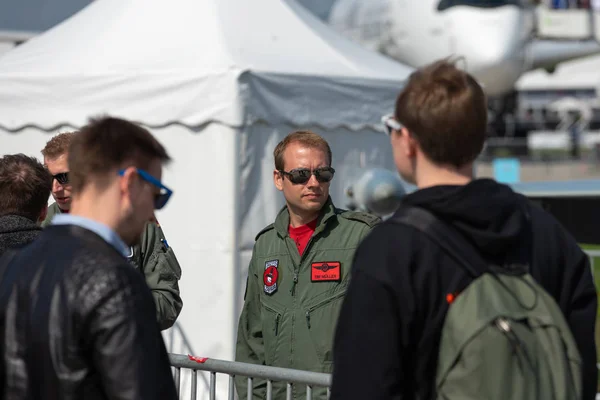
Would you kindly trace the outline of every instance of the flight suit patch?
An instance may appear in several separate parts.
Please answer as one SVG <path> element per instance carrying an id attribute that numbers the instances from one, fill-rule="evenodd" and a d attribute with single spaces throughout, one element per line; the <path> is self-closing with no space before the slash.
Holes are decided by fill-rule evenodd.
<path id="1" fill-rule="evenodd" d="M 277 289 L 278 271 L 278 260 L 273 260 L 265 262 L 265 270 L 263 275 L 264 291 L 265 293 L 270 295 L 274 293 Z"/>
<path id="2" fill-rule="evenodd" d="M 328 262 L 315 262 L 311 264 L 311 282 L 330 281 L 340 281 L 341 277 L 341 263 L 336 261 L 332 261 Z"/>

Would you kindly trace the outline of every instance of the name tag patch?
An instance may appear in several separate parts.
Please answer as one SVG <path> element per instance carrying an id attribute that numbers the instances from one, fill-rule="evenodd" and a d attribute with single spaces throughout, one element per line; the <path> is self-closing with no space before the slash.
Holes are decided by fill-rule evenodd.
<path id="1" fill-rule="evenodd" d="M 278 260 L 274 260 L 265 262 L 265 270 L 263 275 L 264 291 L 265 293 L 270 295 L 274 293 L 277 289 L 278 269 Z"/>
<path id="2" fill-rule="evenodd" d="M 336 261 L 329 262 L 315 262 L 311 264 L 311 281 L 315 282 L 324 281 L 339 281 L 341 278 L 341 263 Z"/>

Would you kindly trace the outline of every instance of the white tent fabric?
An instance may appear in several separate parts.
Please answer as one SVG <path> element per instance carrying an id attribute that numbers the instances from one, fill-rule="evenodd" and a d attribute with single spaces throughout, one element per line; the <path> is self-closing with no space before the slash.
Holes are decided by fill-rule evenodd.
<path id="1" fill-rule="evenodd" d="M 176 328 L 165 334 L 170 351 L 233 360 L 237 321 L 243 299 L 247 265 L 256 233 L 273 220 L 284 199 L 272 184 L 273 162 L 272 151 L 278 141 L 295 128 L 312 129 L 322 134 L 331 144 L 336 175 L 331 187 L 332 198 L 339 207 L 344 207 L 344 189 L 368 167 L 394 168 L 388 140 L 379 126 L 380 116 L 392 110 L 394 99 L 411 69 L 362 49 L 333 32 L 292 0 L 97 0 L 73 17 L 0 58 L 0 138 L 3 154 L 21 152 L 37 156 L 51 134 L 80 127 L 92 116 L 104 114 L 122 117 L 144 124 L 164 143 L 175 161 L 163 173 L 164 182 L 175 190 L 170 204 L 157 215 L 184 271 L 180 284 L 184 307 Z"/>
<path id="2" fill-rule="evenodd" d="M 256 106 L 263 111 L 280 104 L 277 89 L 272 97 L 268 87 L 244 99 L 244 71 L 284 73 L 279 79 L 296 91 L 303 92 L 304 86 L 295 75 L 313 75 L 358 78 L 353 92 L 338 80 L 328 80 L 328 91 L 343 92 L 349 103 L 356 100 L 351 97 L 363 91 L 360 84 L 366 78 L 396 81 L 404 78 L 410 69 L 354 45 L 336 34 L 293 1 L 274 1 L 264 0 L 249 2 L 229 0 L 214 1 L 180 0 L 173 2 L 134 0 L 101 0 L 93 3 L 70 19 L 2 57 L 0 65 L 0 97 L 6 114 L 1 126 L 12 130 L 31 123 L 28 110 L 40 103 L 46 105 L 36 110 L 36 125 L 45 129 L 64 123 L 80 125 L 86 121 L 91 106 L 94 111 L 126 116 L 154 127 L 174 122 L 198 126 L 210 120 L 240 126 L 246 113 L 252 114 Z M 312 95 L 310 101 L 300 105 L 288 122 L 304 124 L 309 119 L 319 120 L 324 125 L 335 125 L 341 116 L 329 113 L 329 98 Z M 359 125 L 363 116 L 351 110 L 345 115 L 348 126 Z M 26 94 L 34 87 L 38 99 L 29 99 Z M 245 103 L 243 114 L 235 104 Z M 63 99 L 78 99 L 67 105 Z"/>

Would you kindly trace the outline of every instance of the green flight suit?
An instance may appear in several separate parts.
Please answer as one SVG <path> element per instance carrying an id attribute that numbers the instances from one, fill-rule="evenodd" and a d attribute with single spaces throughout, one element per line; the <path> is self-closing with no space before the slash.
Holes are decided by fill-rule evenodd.
<path id="1" fill-rule="evenodd" d="M 173 250 L 168 244 L 162 231 L 158 224 L 149 222 L 144 231 L 139 244 L 130 248 L 131 253 L 128 259 L 134 267 L 143 273 L 154 298 L 157 312 L 157 320 L 161 330 L 170 328 L 175 322 L 182 308 L 183 304 L 179 290 L 178 282 L 181 277 L 181 269 Z M 57 204 L 53 203 L 48 209 L 48 214 L 41 226 L 49 225 L 54 215 L 62 213 Z"/>
<path id="2" fill-rule="evenodd" d="M 329 198 L 322 210 L 314 232 L 301 257 L 294 241 L 288 235 L 289 214 L 285 206 L 279 213 L 274 224 L 268 226 L 257 235 L 249 268 L 243 309 L 239 320 L 236 350 L 236 361 L 264 365 L 327 373 L 332 373 L 332 349 L 335 329 L 344 294 L 348 285 L 354 252 L 361 241 L 381 219 L 369 214 L 336 209 Z M 265 399 L 266 382 L 254 379 L 254 399 Z M 239 398 L 246 398 L 247 378 L 240 377 L 235 380 Z M 286 384 L 273 383 L 273 399 L 285 399 Z M 293 385 L 293 399 L 304 399 L 306 390 L 304 385 Z M 313 388 L 313 399 L 326 399 L 326 390 L 322 388 Z"/>

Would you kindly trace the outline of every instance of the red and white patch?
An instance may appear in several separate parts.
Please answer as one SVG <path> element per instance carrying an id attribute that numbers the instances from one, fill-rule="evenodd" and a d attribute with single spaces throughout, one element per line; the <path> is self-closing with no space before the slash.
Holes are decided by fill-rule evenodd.
<path id="1" fill-rule="evenodd" d="M 272 294 L 277 290 L 278 272 L 278 260 L 273 260 L 265 262 L 265 270 L 263 276 L 264 292 L 268 294 Z"/>
<path id="2" fill-rule="evenodd" d="M 315 282 L 326 281 L 340 281 L 341 277 L 341 263 L 336 261 L 329 262 L 315 262 L 311 264 L 311 281 Z"/>

